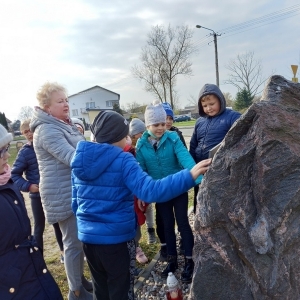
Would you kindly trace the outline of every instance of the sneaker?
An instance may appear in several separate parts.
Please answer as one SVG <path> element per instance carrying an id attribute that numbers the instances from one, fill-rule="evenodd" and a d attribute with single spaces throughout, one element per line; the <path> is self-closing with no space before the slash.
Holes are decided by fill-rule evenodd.
<path id="1" fill-rule="evenodd" d="M 61 254 L 60 259 L 61 264 L 64 264 L 64 256 L 65 255 Z"/>
<path id="2" fill-rule="evenodd" d="M 134 274 L 135 278 L 137 278 L 142 274 L 143 270 L 142 268 L 135 268 L 135 273 Z"/>
<path id="3" fill-rule="evenodd" d="M 148 244 L 152 244 L 156 243 L 156 237 L 154 228 L 148 228 L 147 230 L 148 240 Z"/>
<path id="4" fill-rule="evenodd" d="M 81 286 L 80 291 L 80 295 L 77 297 L 74 293 L 74 292 L 69 290 L 68 299 L 69 300 L 93 300 L 93 294 L 85 290 L 83 286 Z"/>
<path id="5" fill-rule="evenodd" d="M 162 247 L 161 245 L 160 254 L 160 261 L 167 261 L 167 247 L 168 246 L 164 245 Z"/>
<path id="6" fill-rule="evenodd" d="M 137 247 L 136 250 L 136 259 L 139 263 L 143 264 L 148 262 L 148 258 L 146 257 L 144 253 L 140 247 Z"/>

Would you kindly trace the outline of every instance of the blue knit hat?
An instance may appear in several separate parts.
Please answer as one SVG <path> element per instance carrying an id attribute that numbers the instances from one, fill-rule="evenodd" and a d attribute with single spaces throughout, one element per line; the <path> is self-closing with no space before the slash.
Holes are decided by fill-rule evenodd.
<path id="1" fill-rule="evenodd" d="M 162 104 L 167 116 L 171 116 L 173 120 L 174 118 L 174 113 L 169 103 L 165 102 L 166 103 L 162 103 Z"/>

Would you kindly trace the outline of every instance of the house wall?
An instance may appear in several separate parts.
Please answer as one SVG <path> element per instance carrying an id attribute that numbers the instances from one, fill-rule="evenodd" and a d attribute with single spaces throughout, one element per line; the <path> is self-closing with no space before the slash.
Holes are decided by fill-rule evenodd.
<path id="1" fill-rule="evenodd" d="M 96 87 L 89 90 L 73 95 L 69 96 L 70 117 L 73 117 L 85 119 L 86 123 L 91 124 L 93 119 L 91 121 L 87 108 L 101 109 L 105 110 L 106 109 L 112 109 L 115 101 L 119 104 L 119 95 L 113 92 L 103 89 L 100 87 Z"/>

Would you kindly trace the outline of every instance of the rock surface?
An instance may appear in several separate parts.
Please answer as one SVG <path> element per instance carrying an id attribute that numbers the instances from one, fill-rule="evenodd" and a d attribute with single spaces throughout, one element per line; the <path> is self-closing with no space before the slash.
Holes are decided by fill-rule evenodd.
<path id="1" fill-rule="evenodd" d="M 280 76 L 272 76 L 266 86 L 261 101 L 252 105 L 235 124 L 226 136 L 202 182 L 198 197 L 198 205 L 194 223 L 195 243 L 194 251 L 195 269 L 189 299 L 300 299 L 300 85 L 287 80 Z"/>

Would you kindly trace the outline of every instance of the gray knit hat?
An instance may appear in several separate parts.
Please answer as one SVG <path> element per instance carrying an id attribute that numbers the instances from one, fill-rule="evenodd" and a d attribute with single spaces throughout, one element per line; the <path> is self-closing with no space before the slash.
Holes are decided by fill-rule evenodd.
<path id="1" fill-rule="evenodd" d="M 139 133 L 143 133 L 146 129 L 145 123 L 139 119 L 137 118 L 133 118 L 135 119 L 132 119 L 129 125 L 129 135 L 132 136 L 133 136 Z"/>
<path id="2" fill-rule="evenodd" d="M 106 143 L 111 144 L 120 141 L 129 134 L 129 125 L 127 121 L 123 116 L 118 113 L 114 111 L 101 111 L 96 117 L 92 125 L 91 126 L 91 130 L 95 138 L 96 142 L 101 143 Z"/>
<path id="3" fill-rule="evenodd" d="M 6 145 L 12 141 L 13 139 L 13 138 L 12 134 L 7 132 L 6 128 L 0 124 L 0 148 L 4 147 Z"/>
<path id="4" fill-rule="evenodd" d="M 154 101 L 153 104 L 151 104 L 146 107 L 145 114 L 145 125 L 147 126 L 155 124 L 164 123 L 166 122 L 166 113 L 164 109 L 162 104 L 158 101 Z"/>

